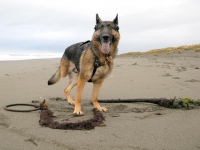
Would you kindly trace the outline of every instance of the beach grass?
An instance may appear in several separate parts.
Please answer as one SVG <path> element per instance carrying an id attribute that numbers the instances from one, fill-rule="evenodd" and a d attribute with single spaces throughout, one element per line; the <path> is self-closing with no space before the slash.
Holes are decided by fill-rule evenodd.
<path id="1" fill-rule="evenodd" d="M 187 51 L 200 52 L 200 44 L 196 44 L 192 45 L 186 45 L 175 47 L 169 47 L 158 49 L 153 49 L 146 52 L 130 52 L 121 54 L 118 56 L 132 56 L 146 54 L 159 54 L 164 53 L 168 54 L 173 53 L 177 53 L 181 54 L 183 51 Z"/>

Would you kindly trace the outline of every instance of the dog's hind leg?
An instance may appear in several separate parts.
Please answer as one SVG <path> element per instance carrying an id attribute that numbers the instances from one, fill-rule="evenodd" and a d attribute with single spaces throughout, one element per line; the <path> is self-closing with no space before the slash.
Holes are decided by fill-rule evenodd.
<path id="1" fill-rule="evenodd" d="M 69 104 L 74 105 L 75 102 L 73 100 L 70 95 L 70 93 L 73 87 L 75 87 L 77 84 L 77 80 L 78 72 L 75 71 L 75 68 L 71 69 L 73 70 L 69 69 L 70 70 L 69 75 L 69 85 L 65 88 L 64 92 Z"/>
<path id="2" fill-rule="evenodd" d="M 100 82 L 96 83 L 93 83 L 93 89 L 92 98 L 92 102 L 95 108 L 96 108 L 100 111 L 107 111 L 107 108 L 103 107 L 102 108 L 98 102 L 98 97 L 100 89 L 102 85 L 103 81 Z"/>
<path id="3" fill-rule="evenodd" d="M 60 61 L 60 67 L 61 73 L 61 77 L 65 77 L 66 76 L 68 72 L 68 68 L 70 67 L 70 62 L 66 57 L 62 57 Z"/>

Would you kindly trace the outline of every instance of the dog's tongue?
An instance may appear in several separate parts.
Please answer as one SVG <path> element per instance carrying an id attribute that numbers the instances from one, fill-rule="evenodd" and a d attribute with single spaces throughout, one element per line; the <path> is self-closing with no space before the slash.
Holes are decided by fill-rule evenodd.
<path id="1" fill-rule="evenodd" d="M 110 41 L 106 42 L 103 42 L 102 45 L 102 51 L 104 54 L 108 54 L 110 49 Z"/>

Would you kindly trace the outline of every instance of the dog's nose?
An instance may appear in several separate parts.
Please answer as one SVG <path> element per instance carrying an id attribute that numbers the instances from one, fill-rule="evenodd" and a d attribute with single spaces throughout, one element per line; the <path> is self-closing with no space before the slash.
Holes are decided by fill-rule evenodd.
<path id="1" fill-rule="evenodd" d="M 109 35 L 108 34 L 104 34 L 103 36 L 103 40 L 106 41 L 109 39 Z"/>

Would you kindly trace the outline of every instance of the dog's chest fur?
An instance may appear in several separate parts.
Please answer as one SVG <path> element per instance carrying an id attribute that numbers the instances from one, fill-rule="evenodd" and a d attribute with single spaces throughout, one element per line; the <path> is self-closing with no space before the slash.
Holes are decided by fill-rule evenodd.
<path id="1" fill-rule="evenodd" d="M 110 56 L 107 58 L 104 56 L 99 57 L 99 61 L 103 64 L 102 66 L 98 67 L 94 75 L 92 77 L 92 73 L 94 68 L 94 62 L 95 60 L 93 59 L 94 55 L 91 51 L 92 51 L 91 49 L 87 49 L 87 50 L 83 52 L 81 57 L 80 60 L 80 75 L 88 80 L 91 78 L 93 82 L 97 82 L 102 80 L 106 78 L 111 72 L 113 68 L 113 58 L 114 57 Z"/>
<path id="2" fill-rule="evenodd" d="M 108 76 L 111 72 L 113 68 L 113 62 L 107 61 L 103 62 L 106 63 L 102 66 L 98 67 L 98 70 L 97 68 L 96 72 L 92 78 L 93 81 L 96 81 L 104 79 L 107 77 L 108 77 Z"/>

